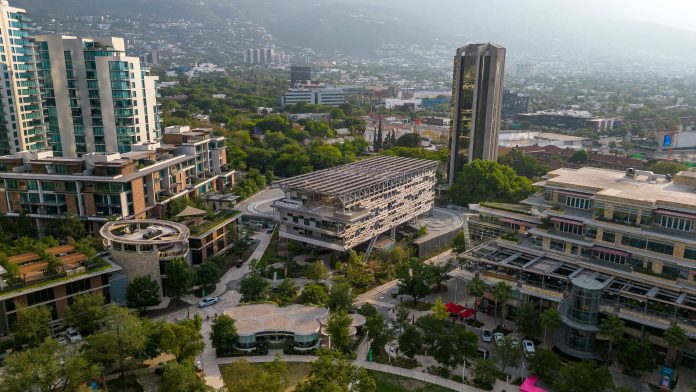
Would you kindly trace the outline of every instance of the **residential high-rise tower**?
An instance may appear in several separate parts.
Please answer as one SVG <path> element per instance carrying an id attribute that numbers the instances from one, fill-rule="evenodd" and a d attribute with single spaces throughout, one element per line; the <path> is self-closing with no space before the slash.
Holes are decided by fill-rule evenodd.
<path id="1" fill-rule="evenodd" d="M 31 22 L 26 11 L 19 8 L 11 7 L 7 0 L 0 0 L 0 63 L 2 68 L 0 75 L 0 154 L 7 154 L 25 150 L 40 150 L 48 148 L 47 132 L 44 122 L 41 103 L 41 93 L 35 64 L 36 60 L 35 43 L 31 34 Z"/>
<path id="2" fill-rule="evenodd" d="M 39 53 L 39 74 L 44 96 L 44 108 L 54 156 L 75 157 L 94 152 L 129 152 L 133 144 L 155 142 L 161 137 L 158 108 L 156 100 L 156 76 L 150 76 L 148 69 L 141 66 L 140 58 L 126 55 L 124 39 L 115 37 L 95 39 L 60 35 L 44 35 L 36 37 Z"/>
<path id="3" fill-rule="evenodd" d="M 449 183 L 452 184 L 463 165 L 476 159 L 487 160 L 496 160 L 498 139 L 501 117 L 505 57 L 506 49 L 496 44 L 488 43 L 484 44 L 470 44 L 458 49 L 454 60 L 452 99 L 452 120 L 450 134 L 450 158 L 448 171 Z"/>

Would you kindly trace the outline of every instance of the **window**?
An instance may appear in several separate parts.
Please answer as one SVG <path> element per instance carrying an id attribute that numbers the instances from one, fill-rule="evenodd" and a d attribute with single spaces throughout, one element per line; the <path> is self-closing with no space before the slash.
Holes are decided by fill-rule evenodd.
<path id="1" fill-rule="evenodd" d="M 88 279 L 83 279 L 70 283 L 66 285 L 66 293 L 69 295 L 78 293 L 86 291 L 91 289 L 91 278 L 86 278 Z"/>
<path id="2" fill-rule="evenodd" d="M 689 232 L 692 231 L 693 225 L 693 220 L 684 218 L 662 215 L 659 220 L 659 224 L 661 227 L 676 230 Z"/>
<path id="3" fill-rule="evenodd" d="M 623 207 L 619 206 L 615 206 L 614 208 L 612 220 L 616 222 L 634 224 L 639 223 L 640 211 L 634 208 Z"/>
<path id="4" fill-rule="evenodd" d="M 644 239 L 623 235 L 621 240 L 621 244 L 624 245 L 636 248 L 645 249 L 647 245 L 647 241 Z"/>
<path id="5" fill-rule="evenodd" d="M 615 233 L 610 231 L 604 231 L 602 236 L 602 240 L 606 242 L 609 242 L 614 243 L 615 241 Z"/>
<path id="6" fill-rule="evenodd" d="M 589 210 L 591 206 L 591 200 L 584 198 L 577 197 L 573 196 L 566 196 L 565 199 L 565 205 L 571 208 Z"/>
<path id="7" fill-rule="evenodd" d="M 551 201 L 553 198 L 553 189 L 551 188 L 545 188 L 544 193 L 544 199 L 548 201 Z"/>
<path id="8" fill-rule="evenodd" d="M 54 293 L 53 288 L 46 289 L 27 294 L 27 305 L 30 306 L 50 301 L 54 299 Z"/>
<path id="9" fill-rule="evenodd" d="M 672 255 L 674 250 L 674 246 L 672 245 L 659 242 L 650 240 L 647 245 L 647 249 L 654 252 L 659 253 L 665 254 Z"/>
<path id="10" fill-rule="evenodd" d="M 562 241 L 552 240 L 550 242 L 550 249 L 560 251 L 565 252 L 566 244 L 566 243 Z"/>
<path id="11" fill-rule="evenodd" d="M 597 229 L 592 227 L 589 227 L 585 228 L 585 237 L 592 239 L 596 239 L 597 235 Z"/>
<path id="12" fill-rule="evenodd" d="M 595 201 L 594 206 L 594 216 L 599 217 L 604 217 L 605 206 L 604 203 L 605 202 Z"/>
<path id="13" fill-rule="evenodd" d="M 570 224 L 565 222 L 559 222 L 557 225 L 557 229 L 560 231 L 567 233 L 578 235 L 582 235 L 583 230 L 583 226 L 581 225 Z"/>
<path id="14" fill-rule="evenodd" d="M 696 249 L 692 248 L 686 248 L 684 252 L 684 258 L 687 259 L 696 261 Z"/>

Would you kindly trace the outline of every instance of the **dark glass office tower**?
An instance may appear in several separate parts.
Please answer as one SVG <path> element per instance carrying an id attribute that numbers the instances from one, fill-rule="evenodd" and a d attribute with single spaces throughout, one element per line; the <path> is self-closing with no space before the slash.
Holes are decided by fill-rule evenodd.
<path id="1" fill-rule="evenodd" d="M 496 44 L 487 43 L 485 44 L 470 44 L 458 49 L 454 61 L 452 100 L 452 120 L 450 134 L 450 158 L 448 171 L 449 183 L 452 184 L 457 174 L 463 165 L 475 159 L 496 160 L 501 117 L 505 55 L 506 49 Z"/>

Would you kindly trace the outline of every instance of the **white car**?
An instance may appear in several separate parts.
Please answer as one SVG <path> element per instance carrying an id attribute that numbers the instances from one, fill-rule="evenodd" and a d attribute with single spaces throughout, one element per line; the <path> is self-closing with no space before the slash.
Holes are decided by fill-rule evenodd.
<path id="1" fill-rule="evenodd" d="M 80 333 L 78 331 L 71 327 L 70 327 L 66 329 L 65 334 L 69 340 L 70 342 L 75 343 L 82 341 L 82 337 Z"/>
<path id="2" fill-rule="evenodd" d="M 503 333 L 497 332 L 493 334 L 493 335 L 496 345 L 501 346 L 503 345 L 503 342 L 505 338 Z"/>
<path id="3" fill-rule="evenodd" d="M 199 302 L 198 307 L 200 308 L 204 308 L 211 305 L 215 304 L 219 302 L 219 298 L 215 296 L 209 296 L 211 297 L 206 297 L 201 299 Z"/>
<path id="4" fill-rule="evenodd" d="M 482 341 L 490 343 L 492 340 L 493 334 L 491 330 L 489 329 L 483 329 L 482 332 Z"/>
<path id="5" fill-rule="evenodd" d="M 522 343 L 525 358 L 533 358 L 535 354 L 535 347 L 533 341 L 527 340 L 523 340 Z"/>

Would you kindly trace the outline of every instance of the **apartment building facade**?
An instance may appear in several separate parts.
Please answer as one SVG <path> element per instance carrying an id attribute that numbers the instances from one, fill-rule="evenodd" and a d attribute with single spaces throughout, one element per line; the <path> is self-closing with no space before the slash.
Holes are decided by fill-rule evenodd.
<path id="1" fill-rule="evenodd" d="M 36 65 L 35 41 L 32 36 L 32 30 L 31 21 L 26 10 L 10 6 L 7 0 L 0 0 L 0 64 L 2 68 L 0 72 L 0 136 L 0 154 L 8 154 L 25 150 L 34 151 L 45 149 L 49 147 L 49 142 L 42 109 L 41 87 L 39 81 Z"/>
<path id="2" fill-rule="evenodd" d="M 340 251 L 346 251 L 377 236 L 430 211 L 434 205 L 437 162 L 410 158 L 381 156 L 278 181 L 273 185 L 285 191 L 285 197 L 273 203 L 275 218 L 280 226 L 280 237 Z"/>
<path id="3" fill-rule="evenodd" d="M 55 156 L 74 157 L 93 152 L 120 153 L 130 152 L 133 144 L 156 142 L 161 135 L 156 86 L 158 78 L 149 74 L 149 69 L 142 66 L 139 58 L 126 55 L 124 39 L 115 37 L 95 39 L 60 35 L 38 35 L 36 39 L 38 46 L 38 71 L 43 94 L 45 117 Z"/>
<path id="4" fill-rule="evenodd" d="M 636 336 L 647 336 L 659 352 L 666 352 L 662 331 L 675 323 L 686 330 L 691 342 L 680 349 L 687 364 L 696 368 L 696 241 L 696 172 L 681 172 L 672 177 L 633 169 L 622 171 L 586 167 L 578 169 L 560 169 L 550 172 L 547 179 L 536 184 L 543 192 L 524 201 L 530 208 L 528 213 L 478 206 L 479 218 L 518 232 L 472 250 L 465 257 L 473 267 L 455 271 L 454 275 L 468 281 L 477 274 L 489 284 L 505 281 L 513 287 L 515 298 L 510 307 L 512 318 L 520 301 L 536 302 L 542 307 L 557 306 L 564 320 L 556 338 L 556 345 L 563 351 L 578 358 L 599 359 L 597 331 L 602 319 L 611 314 L 619 316 L 625 323 L 627 333 Z M 487 309 L 491 301 L 484 301 L 483 308 Z"/>

